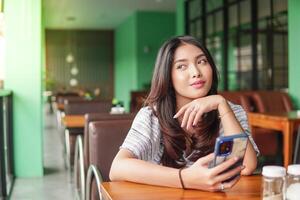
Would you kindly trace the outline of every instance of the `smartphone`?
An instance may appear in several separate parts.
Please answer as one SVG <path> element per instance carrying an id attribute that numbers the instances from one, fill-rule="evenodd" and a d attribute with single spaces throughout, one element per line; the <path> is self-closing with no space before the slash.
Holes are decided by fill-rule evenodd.
<path id="1" fill-rule="evenodd" d="M 244 133 L 240 134 L 227 136 L 219 136 L 216 140 L 214 152 L 215 155 L 213 160 L 209 165 L 210 168 L 214 167 L 227 160 L 233 157 L 238 157 L 239 159 L 236 163 L 229 168 L 224 171 L 223 173 L 242 165 L 243 164 L 243 160 L 247 146 L 248 142 L 248 135 Z M 227 180 L 225 182 L 229 181 L 233 179 L 240 174 L 236 174 L 238 175 L 234 176 Z"/>

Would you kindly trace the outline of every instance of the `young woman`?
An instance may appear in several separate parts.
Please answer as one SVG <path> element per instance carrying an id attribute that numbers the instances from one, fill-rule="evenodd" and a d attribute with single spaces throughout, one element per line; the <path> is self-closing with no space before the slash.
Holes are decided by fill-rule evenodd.
<path id="1" fill-rule="evenodd" d="M 242 107 L 228 102 L 221 96 L 217 94 L 218 79 L 217 70 L 212 58 L 207 49 L 191 36 L 179 36 L 171 39 L 164 43 L 158 54 L 152 81 L 151 90 L 146 102 L 146 106 L 139 111 L 126 138 L 114 160 L 111 168 L 110 177 L 111 181 L 123 180 L 155 185 L 172 187 L 197 189 L 209 191 L 217 191 L 230 188 L 238 181 L 238 177 L 228 182 L 225 181 L 236 174 L 249 175 L 256 169 L 258 150 L 250 134 L 246 114 Z M 236 162 L 239 158 L 232 158 L 213 168 L 208 168 L 208 164 L 212 161 L 215 139 L 220 135 L 228 135 L 239 134 L 244 132 L 250 136 L 244 159 L 243 165 L 224 172 Z"/>

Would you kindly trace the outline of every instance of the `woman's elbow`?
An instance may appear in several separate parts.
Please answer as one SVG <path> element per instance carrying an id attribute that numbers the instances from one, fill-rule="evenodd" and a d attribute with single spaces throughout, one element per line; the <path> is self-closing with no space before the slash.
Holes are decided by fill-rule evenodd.
<path id="1" fill-rule="evenodd" d="M 111 168 L 109 175 L 109 179 L 112 181 L 116 181 L 116 177 L 112 169 Z"/>
<path id="2" fill-rule="evenodd" d="M 111 168 L 110 167 L 109 177 L 111 181 L 115 181 L 119 180 L 118 176 L 118 172 L 117 174 L 118 170 L 115 168 L 118 168 L 114 165 L 116 165 L 115 162 L 113 162 Z"/>
<path id="3" fill-rule="evenodd" d="M 241 171 L 241 175 L 252 175 L 255 170 L 257 166 L 257 160 L 256 160 L 251 163 L 245 166 L 245 168 Z"/>

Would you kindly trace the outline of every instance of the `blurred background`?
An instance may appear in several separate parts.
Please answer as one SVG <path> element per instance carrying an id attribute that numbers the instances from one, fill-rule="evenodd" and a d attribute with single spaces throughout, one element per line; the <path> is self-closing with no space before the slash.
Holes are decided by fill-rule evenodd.
<path id="1" fill-rule="evenodd" d="M 76 96 L 81 100 L 92 102 L 109 102 L 108 111 L 130 113 L 135 113 L 141 106 L 150 88 L 153 68 L 158 50 L 164 41 L 172 36 L 188 34 L 194 36 L 207 46 L 213 57 L 218 69 L 220 78 L 219 91 L 224 92 L 260 91 L 277 92 L 288 96 L 289 108 L 280 112 L 294 111 L 300 108 L 300 96 L 298 79 L 300 72 L 300 57 L 298 56 L 300 27 L 299 1 L 295 0 L 85 0 L 0 0 L 0 80 L 2 111 L 1 135 L 4 149 L 1 162 L 4 170 L 1 174 L 1 198 L 26 199 L 75 198 L 71 192 L 74 184 L 65 161 L 66 152 L 64 131 L 69 128 L 61 121 L 67 113 L 59 107 L 69 105 L 67 96 Z M 276 141 L 276 149 L 270 152 L 271 158 L 261 156 L 261 162 L 282 163 L 282 135 L 277 133 L 274 137 Z M 59 192 L 51 189 L 57 183 L 51 179 L 61 180 L 61 191 L 71 191 L 64 197 L 51 195 Z M 250 100 L 250 112 L 268 112 L 262 110 Z M 272 103 L 272 97 L 267 104 L 263 108 L 269 108 Z M 39 188 L 40 194 L 34 194 L 34 188 Z M 94 110 L 80 112 L 81 116 Z M 60 178 L 50 176 L 59 172 Z M 122 106 L 121 110 L 110 108 Z M 57 137 L 54 143 L 48 142 Z M 260 141 L 266 143 L 268 138 Z M 50 187 L 47 182 L 51 182 Z"/>

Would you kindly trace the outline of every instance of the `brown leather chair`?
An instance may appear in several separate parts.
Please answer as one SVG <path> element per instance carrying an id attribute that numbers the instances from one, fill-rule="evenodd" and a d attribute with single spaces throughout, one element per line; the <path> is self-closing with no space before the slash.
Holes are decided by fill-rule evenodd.
<path id="1" fill-rule="evenodd" d="M 131 91 L 131 97 L 130 108 L 130 112 L 135 113 L 137 112 L 142 108 L 149 92 L 150 91 Z"/>
<path id="2" fill-rule="evenodd" d="M 253 94 L 253 98 L 257 106 L 259 112 L 263 113 L 268 112 L 288 112 L 294 109 L 291 101 L 290 98 L 287 93 L 283 92 L 275 91 L 257 91 Z"/>
<path id="3" fill-rule="evenodd" d="M 109 113 L 112 105 L 111 102 L 112 101 L 94 100 L 65 100 L 64 103 L 64 110 L 66 115 L 83 115 L 87 113 Z"/>
<path id="4" fill-rule="evenodd" d="M 109 113 L 111 106 L 111 101 L 100 101 L 98 100 L 94 101 L 83 100 L 85 101 L 79 100 L 65 100 L 64 105 L 64 109 L 65 115 L 83 115 L 87 113 Z M 83 134 L 83 127 L 81 128 L 70 128 L 66 129 L 65 134 L 65 147 L 67 154 L 67 158 L 66 160 L 68 168 L 73 166 L 76 137 Z"/>
<path id="5" fill-rule="evenodd" d="M 90 161 L 89 160 L 89 127 L 90 122 L 100 121 L 113 120 L 125 120 L 123 119 L 133 120 L 135 116 L 136 115 L 132 113 L 126 114 L 119 114 L 99 113 L 89 113 L 85 115 L 85 124 L 83 138 L 83 143 L 81 137 L 77 137 L 76 145 L 75 150 L 75 167 L 74 174 L 75 174 L 74 178 L 75 186 L 77 187 L 76 190 L 79 196 L 84 196 L 85 184 L 85 179 L 89 165 Z M 81 160 L 83 161 L 81 165 Z M 81 150 L 82 148 L 82 152 L 80 152 Z"/>
<path id="6" fill-rule="evenodd" d="M 287 93 L 276 91 L 257 91 L 253 93 L 253 99 L 256 105 L 258 112 L 262 113 L 271 112 L 287 112 L 292 110 L 293 108 L 291 101 Z M 277 156 L 280 151 L 279 147 L 280 143 L 279 138 L 280 135 L 278 131 L 268 129 L 258 128 L 253 128 L 252 133 L 255 141 L 259 148 L 262 155 L 267 156 Z"/>
<path id="7" fill-rule="evenodd" d="M 119 149 L 120 146 L 123 142 L 130 128 L 132 123 L 132 119 L 124 119 L 120 120 L 115 120 L 103 121 L 91 122 L 89 125 L 89 146 L 90 162 L 90 166 L 87 175 L 86 196 L 86 200 L 90 199 L 91 184 L 92 186 L 92 199 L 100 199 L 99 190 L 100 186 L 100 182 L 105 181 L 109 181 L 109 173 L 112 162 Z M 98 182 L 97 183 L 97 187 L 95 184 L 92 184 L 93 179 L 93 175 L 95 175 L 94 181 Z"/>
<path id="8" fill-rule="evenodd" d="M 133 120 L 136 114 L 132 113 L 124 114 L 118 114 L 100 113 L 90 113 L 85 115 L 85 120 L 84 135 L 83 140 L 84 144 L 83 146 L 84 152 L 83 150 L 84 159 L 84 163 L 85 175 L 88 168 L 90 162 L 89 159 L 89 150 L 88 152 L 89 146 L 89 139 L 88 141 L 89 135 L 89 126 L 90 122 L 112 120 Z"/>
<path id="9" fill-rule="evenodd" d="M 251 102 L 253 102 L 252 97 L 252 92 L 250 91 L 221 91 L 217 93 L 221 95 L 224 97 L 224 98 L 231 102 L 235 104 L 241 105 L 247 113 L 248 112 L 254 112 L 256 109 L 255 105 Z"/>

